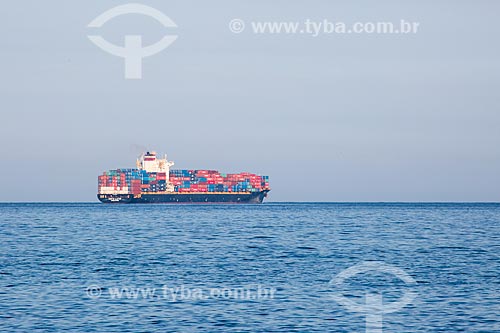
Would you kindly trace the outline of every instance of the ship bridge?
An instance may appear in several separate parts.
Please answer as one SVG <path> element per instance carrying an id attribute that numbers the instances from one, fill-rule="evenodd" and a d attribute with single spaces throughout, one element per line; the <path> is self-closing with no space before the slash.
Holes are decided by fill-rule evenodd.
<path id="1" fill-rule="evenodd" d="M 168 161 L 166 153 L 163 158 L 158 158 L 156 152 L 146 152 L 146 153 L 141 155 L 141 157 L 137 161 L 137 168 L 148 172 L 159 173 L 166 173 L 167 179 L 168 182 L 170 167 L 174 165 L 174 161 Z"/>

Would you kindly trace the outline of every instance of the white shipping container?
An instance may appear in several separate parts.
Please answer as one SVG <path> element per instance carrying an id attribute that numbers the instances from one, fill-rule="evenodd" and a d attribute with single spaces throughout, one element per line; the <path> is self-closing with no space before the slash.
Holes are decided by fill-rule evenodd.
<path id="1" fill-rule="evenodd" d="M 117 187 L 117 189 L 113 188 L 115 187 L 111 187 L 101 186 L 98 192 L 100 194 L 128 194 L 129 192 L 129 188 L 127 187 Z"/>
<path id="2" fill-rule="evenodd" d="M 98 193 L 101 194 L 113 194 L 111 195 L 120 194 L 129 194 L 129 192 L 128 191 L 120 190 L 116 190 L 112 189 L 114 190 L 104 190 L 104 191 L 102 190 Z"/>
<path id="3" fill-rule="evenodd" d="M 100 188 L 102 192 L 103 191 L 115 190 L 114 187 L 109 187 L 103 186 Z"/>

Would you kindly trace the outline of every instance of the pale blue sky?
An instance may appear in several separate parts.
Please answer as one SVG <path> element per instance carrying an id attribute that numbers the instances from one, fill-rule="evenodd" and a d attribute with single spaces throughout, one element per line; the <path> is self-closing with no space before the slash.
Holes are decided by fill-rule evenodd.
<path id="1" fill-rule="evenodd" d="M 143 61 L 143 80 L 123 80 L 123 60 L 101 51 L 87 39 L 89 22 L 104 11 L 127 1 L 17 1 L 2 2 L 0 25 L 3 34 L 0 57 L 0 141 L 0 201 L 95 201 L 97 175 L 107 168 L 132 167 L 141 145 L 170 155 L 178 168 L 207 168 L 225 171 L 251 171 L 271 176 L 271 201 L 498 201 L 500 197 L 500 100 L 499 2 L 487 1 L 260 1 L 135 1 L 158 8 L 179 26 L 166 32 L 179 35 L 178 40 L 166 50 Z M 345 21 L 420 21 L 420 31 L 415 35 L 326 35 L 315 37 L 303 35 L 255 35 L 248 31 L 237 35 L 230 32 L 227 23 L 232 19 L 287 21 L 318 20 Z M 165 34 L 165 28 L 150 18 L 135 15 L 118 17 L 97 31 L 114 44 L 122 43 L 124 34 L 141 34 L 146 44 L 154 43 Z"/>

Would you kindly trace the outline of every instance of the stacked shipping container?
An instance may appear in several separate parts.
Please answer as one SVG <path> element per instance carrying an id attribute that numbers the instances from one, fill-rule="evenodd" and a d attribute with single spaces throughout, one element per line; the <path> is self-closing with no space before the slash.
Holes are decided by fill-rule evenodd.
<path id="1" fill-rule="evenodd" d="M 220 173 L 214 170 L 170 170 L 169 178 L 165 172 L 148 172 L 138 169 L 118 169 L 105 172 L 98 179 L 98 190 L 100 194 L 135 194 L 157 192 L 165 192 L 168 186 L 167 180 L 173 185 L 173 192 L 186 193 L 223 192 L 258 192 L 269 189 L 269 177 L 244 172 L 236 174 L 230 174 Z"/>

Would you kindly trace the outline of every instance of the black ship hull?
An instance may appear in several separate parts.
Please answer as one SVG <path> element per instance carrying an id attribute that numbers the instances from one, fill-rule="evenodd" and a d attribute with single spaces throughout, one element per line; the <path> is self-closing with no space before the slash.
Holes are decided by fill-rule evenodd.
<path id="1" fill-rule="evenodd" d="M 139 195 L 127 194 L 98 194 L 97 197 L 103 203 L 183 203 L 240 203 L 255 204 L 262 203 L 269 190 L 266 190 L 258 192 L 214 193 L 209 192 L 199 193 L 180 193 L 176 192 L 172 193 L 144 193 Z"/>

